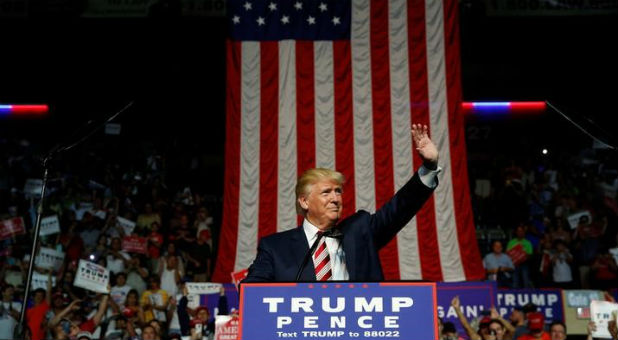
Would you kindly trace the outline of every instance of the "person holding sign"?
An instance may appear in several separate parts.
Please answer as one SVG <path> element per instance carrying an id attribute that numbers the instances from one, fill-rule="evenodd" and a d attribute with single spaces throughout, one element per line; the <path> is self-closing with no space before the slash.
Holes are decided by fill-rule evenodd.
<path id="1" fill-rule="evenodd" d="M 299 178 L 296 187 L 296 211 L 305 218 L 301 227 L 262 238 L 258 247 L 258 253 L 243 282 L 265 282 L 288 281 L 306 281 L 342 280 L 363 281 L 382 281 L 384 277 L 378 253 L 412 218 L 429 198 L 438 184 L 437 174 L 442 170 L 438 166 L 438 150 L 428 135 L 428 126 L 412 124 L 412 138 L 423 163 L 417 172 L 392 198 L 373 214 L 361 210 L 341 221 L 344 176 L 337 171 L 321 168 L 307 170 Z M 312 261 L 304 262 L 311 246 L 317 242 Z"/>

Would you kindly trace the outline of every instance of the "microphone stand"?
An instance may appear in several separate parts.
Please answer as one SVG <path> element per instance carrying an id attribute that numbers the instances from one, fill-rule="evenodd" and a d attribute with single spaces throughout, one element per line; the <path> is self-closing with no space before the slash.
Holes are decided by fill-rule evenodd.
<path id="1" fill-rule="evenodd" d="M 64 146 L 60 143 L 55 146 L 43 157 L 42 162 L 44 173 L 42 187 L 33 234 L 33 239 L 32 248 L 29 261 L 28 270 L 24 294 L 24 298 L 21 309 L 19 321 L 15 328 L 14 333 L 15 339 L 25 339 L 25 332 L 26 328 L 25 319 L 26 309 L 31 286 L 32 277 L 34 269 L 35 259 L 38 247 L 39 234 L 42 217 L 44 201 L 48 180 L 49 167 L 51 162 L 56 155 L 71 149 L 85 141 L 101 128 L 114 119 L 134 104 L 134 101 L 131 101 L 120 110 L 107 118 L 100 124 L 96 126 L 82 137 L 76 141 L 68 145 Z M 81 130 L 85 130 L 94 123 L 90 119 Z M 51 295 L 51 292 L 46 293 Z"/>

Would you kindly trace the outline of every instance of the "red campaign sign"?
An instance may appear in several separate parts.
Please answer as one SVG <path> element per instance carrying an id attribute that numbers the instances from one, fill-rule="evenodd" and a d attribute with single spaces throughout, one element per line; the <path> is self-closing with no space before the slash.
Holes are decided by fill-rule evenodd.
<path id="1" fill-rule="evenodd" d="M 4 240 L 17 235 L 25 234 L 25 228 L 24 221 L 22 217 L 16 217 L 16 218 L 0 221 L 0 240 Z"/>
<path id="2" fill-rule="evenodd" d="M 248 273 L 248 269 L 247 268 L 236 272 L 231 273 L 232 281 L 238 290 L 238 286 L 240 282 L 241 281 L 246 277 Z"/>
<path id="3" fill-rule="evenodd" d="M 127 252 L 131 252 L 135 253 L 146 254 L 147 250 L 147 239 L 143 237 L 133 236 L 125 236 L 122 241 L 122 249 Z"/>
<path id="4" fill-rule="evenodd" d="M 238 329 L 239 319 L 235 316 L 229 316 L 217 316 L 215 323 L 215 340 L 238 340 Z"/>
<path id="5" fill-rule="evenodd" d="M 514 246 L 514 247 L 507 251 L 507 253 L 511 258 L 514 265 L 516 266 L 522 263 L 526 260 L 527 256 L 527 255 L 521 244 L 518 244 Z"/>

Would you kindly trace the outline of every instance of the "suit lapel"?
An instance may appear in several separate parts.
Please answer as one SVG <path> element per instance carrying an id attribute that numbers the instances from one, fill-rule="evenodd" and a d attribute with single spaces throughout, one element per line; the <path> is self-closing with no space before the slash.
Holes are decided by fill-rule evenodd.
<path id="1" fill-rule="evenodd" d="M 344 235 L 342 240 L 342 244 L 345 258 L 346 268 L 348 272 L 350 282 L 351 281 L 356 281 L 357 279 L 356 275 L 355 246 L 353 238 L 352 233 L 346 231 L 345 226 L 342 226 L 342 232 Z"/>
<path id="2" fill-rule="evenodd" d="M 297 271 L 309 250 L 309 246 L 302 226 L 301 226 L 297 228 L 296 227 L 296 231 L 293 235 L 292 240 L 292 247 L 293 255 L 296 260 L 297 264 Z M 303 271 L 300 278 L 301 281 L 316 281 L 315 268 L 313 262 L 310 258 Z"/>

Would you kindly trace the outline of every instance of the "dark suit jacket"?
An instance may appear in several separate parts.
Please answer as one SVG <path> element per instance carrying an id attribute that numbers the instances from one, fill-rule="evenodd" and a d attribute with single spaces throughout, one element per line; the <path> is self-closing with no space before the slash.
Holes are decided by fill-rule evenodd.
<path id="1" fill-rule="evenodd" d="M 341 240 L 344 252 L 346 265 L 350 281 L 380 281 L 384 279 L 378 252 L 385 245 L 408 223 L 434 191 L 421 182 L 417 172 L 391 199 L 374 214 L 361 210 L 339 222 L 336 227 L 341 229 L 343 236 Z M 293 229 L 264 237 L 259 243 L 257 256 L 250 268 L 244 283 L 255 282 L 274 282 L 295 281 L 297 272 L 309 248 L 303 227 Z M 316 281 L 313 262 L 309 261 L 302 272 L 301 281 Z"/>

